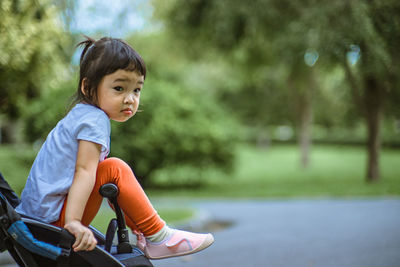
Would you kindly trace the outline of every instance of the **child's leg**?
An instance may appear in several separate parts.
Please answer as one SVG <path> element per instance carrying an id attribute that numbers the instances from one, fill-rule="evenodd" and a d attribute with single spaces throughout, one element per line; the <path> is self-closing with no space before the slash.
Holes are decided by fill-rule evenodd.
<path id="1" fill-rule="evenodd" d="M 129 166 L 121 160 L 116 158 L 109 158 L 100 163 L 97 170 L 96 181 L 95 185 L 89 198 L 83 215 L 82 222 L 85 225 L 89 225 L 97 213 L 102 201 L 102 197 L 99 192 L 100 187 L 104 184 L 109 183 L 113 183 L 117 185 L 119 189 L 118 202 L 126 217 L 126 224 L 133 230 L 138 230 L 151 240 L 155 237 L 158 239 L 162 237 L 161 242 L 157 243 L 148 242 L 145 252 L 148 257 L 155 258 L 162 258 L 193 253 L 203 249 L 211 244 L 214 241 L 211 235 L 194 234 L 177 230 L 172 230 L 168 228 L 153 207 Z M 59 220 L 54 225 L 64 226 L 65 207 L 64 206 Z M 169 247 L 168 240 L 174 243 Z"/>
<path id="2" fill-rule="evenodd" d="M 118 202 L 125 215 L 127 218 L 126 223 L 132 230 L 137 229 L 146 236 L 152 235 L 158 232 L 164 227 L 165 223 L 159 216 L 153 207 L 144 191 L 138 182 L 131 169 L 124 161 L 116 158 L 109 158 L 99 164 L 97 172 L 97 181 L 92 194 L 95 193 L 99 195 L 98 191 L 101 186 L 106 183 L 111 182 L 117 185 L 119 189 Z"/>
<path id="3" fill-rule="evenodd" d="M 96 182 L 88 201 L 83 215 L 82 222 L 85 225 L 89 225 L 96 215 L 103 199 L 99 192 L 100 187 L 107 183 L 113 183 L 117 185 L 119 189 L 118 202 L 126 217 L 127 225 L 133 230 L 138 230 L 146 236 L 152 235 L 158 232 L 164 227 L 165 223 L 159 216 L 146 195 L 133 173 L 130 167 L 123 161 L 117 158 L 110 158 L 99 163 L 96 176 Z M 63 208 L 58 225 L 64 225 L 65 206 Z"/>

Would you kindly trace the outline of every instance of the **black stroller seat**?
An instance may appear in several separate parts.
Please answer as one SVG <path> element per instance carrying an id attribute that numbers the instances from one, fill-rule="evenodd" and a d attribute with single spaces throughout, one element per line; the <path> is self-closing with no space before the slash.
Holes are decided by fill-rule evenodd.
<path id="1" fill-rule="evenodd" d="M 21 217 L 14 209 L 19 202 L 19 199 L 0 173 L 0 252 L 7 250 L 19 266 L 28 267 L 56 266 L 61 267 L 77 266 L 82 267 L 150 267 L 154 265 L 145 256 L 141 250 L 129 244 L 128 232 L 125 226 L 125 222 L 123 214 L 116 201 L 116 197 L 118 193 L 118 188 L 114 185 L 107 184 L 101 195 L 109 198 L 109 200 L 113 205 L 118 219 L 112 219 L 107 230 L 107 237 L 102 233 L 93 227 L 89 226 L 97 240 L 98 244 L 94 250 L 74 252 L 71 248 L 75 238 L 66 230 L 34 219 Z M 118 245 L 113 245 L 112 242 L 118 227 Z"/>

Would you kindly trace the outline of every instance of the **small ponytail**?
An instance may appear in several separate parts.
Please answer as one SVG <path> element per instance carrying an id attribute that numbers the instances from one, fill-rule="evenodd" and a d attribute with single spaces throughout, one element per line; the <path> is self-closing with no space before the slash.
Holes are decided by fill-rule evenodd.
<path id="1" fill-rule="evenodd" d="M 92 38 L 89 37 L 85 35 L 83 36 L 87 39 L 81 42 L 76 45 L 77 48 L 81 46 L 84 46 L 84 48 L 80 57 L 80 62 L 81 64 L 87 52 L 92 46 L 96 41 Z"/>

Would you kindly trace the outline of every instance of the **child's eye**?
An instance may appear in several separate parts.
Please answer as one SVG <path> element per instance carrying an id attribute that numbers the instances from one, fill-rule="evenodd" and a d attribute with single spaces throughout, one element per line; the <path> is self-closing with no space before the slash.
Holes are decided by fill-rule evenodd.
<path id="1" fill-rule="evenodd" d="M 119 86 L 117 86 L 113 88 L 114 90 L 119 91 L 123 91 L 123 88 Z"/>
<path id="2" fill-rule="evenodd" d="M 139 88 L 137 88 L 133 91 L 136 93 L 140 93 L 141 89 Z"/>

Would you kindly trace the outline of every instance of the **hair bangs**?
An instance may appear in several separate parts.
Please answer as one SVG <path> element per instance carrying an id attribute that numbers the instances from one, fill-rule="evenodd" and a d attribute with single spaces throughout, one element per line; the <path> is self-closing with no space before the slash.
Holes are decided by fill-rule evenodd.
<path id="1" fill-rule="evenodd" d="M 138 53 L 126 43 L 123 41 L 118 39 L 110 40 L 110 45 L 109 49 L 105 49 L 102 60 L 100 61 L 104 62 L 108 62 L 107 66 L 103 66 L 107 69 L 106 74 L 112 73 L 120 69 L 131 71 L 136 71 L 145 77 L 146 77 L 146 67 L 144 62 Z"/>

